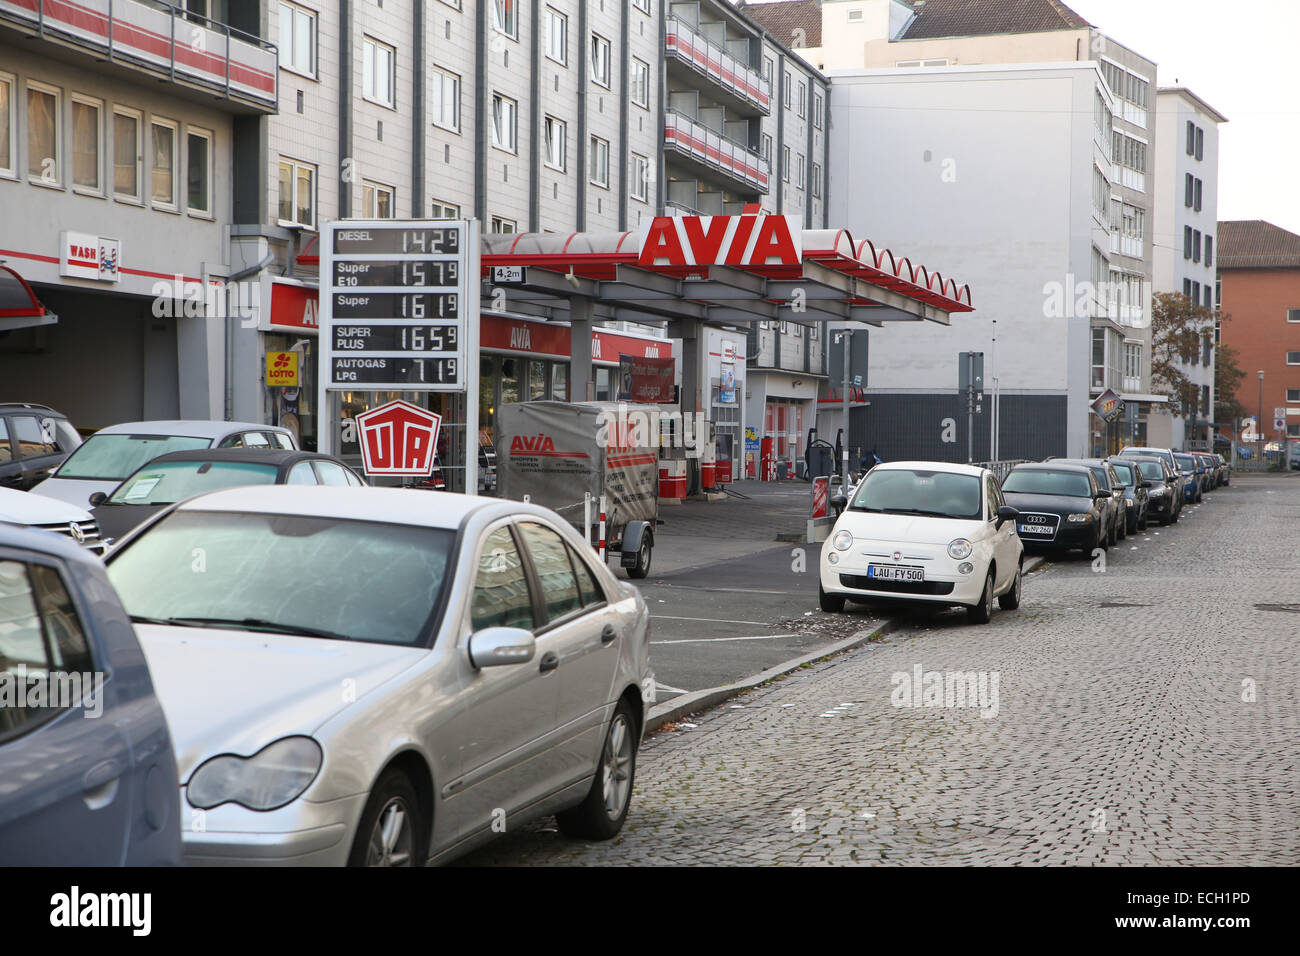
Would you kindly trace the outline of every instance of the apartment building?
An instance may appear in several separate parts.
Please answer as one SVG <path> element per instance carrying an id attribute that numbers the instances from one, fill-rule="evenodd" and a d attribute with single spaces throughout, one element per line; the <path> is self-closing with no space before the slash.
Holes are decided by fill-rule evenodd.
<path id="1" fill-rule="evenodd" d="M 1249 417 L 1260 419 L 1262 440 L 1300 439 L 1300 236 L 1263 220 L 1218 222 L 1215 265 L 1218 275 L 1218 305 L 1226 320 L 1222 322 L 1219 340 L 1237 351 L 1239 368 L 1245 373 L 1235 396 Z M 1280 430 L 1273 415 L 1279 408 L 1285 412 Z"/>
<path id="2" fill-rule="evenodd" d="M 1217 227 L 1217 203 L 1219 126 L 1226 118 L 1186 87 L 1170 87 L 1157 90 L 1155 116 L 1158 149 L 1154 156 L 1156 182 L 1153 242 L 1157 249 L 1154 265 L 1154 292 L 1179 293 L 1198 306 L 1215 309 L 1215 238 Z M 1148 439 L 1154 446 L 1213 450 L 1216 323 L 1208 321 L 1201 327 L 1196 353 L 1179 358 L 1175 366 L 1188 378 L 1194 391 L 1195 406 L 1182 415 L 1158 413 L 1151 418 Z"/>
<path id="3" fill-rule="evenodd" d="M 263 122 L 278 108 L 276 50 L 264 40 L 259 3 L 188 3 L 188 9 L 140 0 L 91 0 L 78 6 L 0 3 L 0 284 L 6 285 L 6 309 L 0 313 L 0 381 L 8 398 L 47 402 L 88 428 L 141 418 L 222 417 L 227 299 L 221 280 L 230 273 L 231 210 L 237 199 L 231 160 L 243 130 Z"/>

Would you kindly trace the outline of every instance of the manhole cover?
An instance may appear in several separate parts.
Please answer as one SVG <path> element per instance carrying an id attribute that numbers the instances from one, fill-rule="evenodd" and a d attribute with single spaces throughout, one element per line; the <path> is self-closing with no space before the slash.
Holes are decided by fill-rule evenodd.
<path id="1" fill-rule="evenodd" d="M 1293 613 L 1300 614 L 1300 604 L 1254 604 L 1255 609 L 1264 611 Z"/>

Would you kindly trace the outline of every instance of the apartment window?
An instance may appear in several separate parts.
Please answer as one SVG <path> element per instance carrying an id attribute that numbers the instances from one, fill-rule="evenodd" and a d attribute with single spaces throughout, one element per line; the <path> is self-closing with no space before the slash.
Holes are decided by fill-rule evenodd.
<path id="1" fill-rule="evenodd" d="M 396 211 L 395 204 L 395 191 L 393 187 L 364 181 L 362 192 L 362 218 L 381 219 L 390 219 L 395 218 Z"/>
<path id="2" fill-rule="evenodd" d="M 16 138 L 14 130 L 14 113 L 13 100 L 14 76 L 0 73 L 0 175 L 12 177 L 15 173 L 14 143 Z"/>
<path id="3" fill-rule="evenodd" d="M 633 0 L 633 6 L 637 9 L 648 14 L 650 11 L 650 0 Z"/>
<path id="4" fill-rule="evenodd" d="M 796 169 L 795 182 L 798 188 L 803 190 L 805 181 L 805 157 L 801 154 L 796 154 Z"/>
<path id="5" fill-rule="evenodd" d="M 279 8 L 279 30 L 278 39 L 279 61 L 281 67 L 314 78 L 316 74 L 316 14 L 294 4 L 280 3 Z"/>
<path id="6" fill-rule="evenodd" d="M 1126 378 L 1140 379 L 1142 372 L 1142 346 L 1139 344 L 1125 343 L 1124 350 L 1124 374 Z"/>
<path id="7" fill-rule="evenodd" d="M 176 208 L 176 161 L 177 125 L 169 121 L 154 119 L 151 123 L 151 201 L 156 206 Z"/>
<path id="8" fill-rule="evenodd" d="M 1206 308 L 1212 308 L 1212 300 L 1211 287 L 1209 283 L 1205 283 L 1203 291 L 1203 306 Z"/>
<path id="9" fill-rule="evenodd" d="M 496 234 L 515 234 L 517 231 L 517 221 L 494 216 L 490 219 L 490 225 L 491 233 Z"/>
<path id="10" fill-rule="evenodd" d="M 50 185 L 59 185 L 62 181 L 60 175 L 61 158 L 60 111 L 60 94 L 56 89 L 28 82 L 27 89 L 28 174 L 32 179 Z"/>
<path id="11" fill-rule="evenodd" d="M 1199 263 L 1201 258 L 1201 234 L 1199 230 L 1193 231 L 1192 250 L 1192 255 L 1193 261 Z"/>
<path id="12" fill-rule="evenodd" d="M 630 192 L 631 198 L 641 201 L 647 201 L 648 193 L 648 183 L 650 172 L 649 159 L 636 153 L 631 153 L 631 185 Z"/>
<path id="13" fill-rule="evenodd" d="M 820 165 L 814 162 L 812 165 L 812 194 L 814 198 L 821 198 L 822 192 L 822 169 Z"/>
<path id="14" fill-rule="evenodd" d="M 548 7 L 546 11 L 547 20 L 546 43 L 546 56 L 559 63 L 567 65 L 567 36 L 568 16 Z"/>
<path id="15" fill-rule="evenodd" d="M 511 152 L 515 152 L 517 139 L 517 102 L 498 93 L 492 95 L 492 143 L 494 147 Z"/>
<path id="16" fill-rule="evenodd" d="M 141 140 L 142 118 L 140 113 L 115 105 L 113 112 L 113 190 L 116 198 L 137 202 L 142 201 L 141 190 L 141 159 L 142 155 Z"/>
<path id="17" fill-rule="evenodd" d="M 764 56 L 762 68 L 762 76 L 764 81 L 770 86 L 772 82 L 774 69 L 774 63 L 772 59 Z"/>
<path id="18" fill-rule="evenodd" d="M 1106 328 L 1092 328 L 1092 350 L 1090 388 L 1102 388 L 1106 386 Z"/>
<path id="19" fill-rule="evenodd" d="M 1187 155 L 1194 155 L 1195 149 L 1195 124 L 1191 121 L 1187 121 L 1186 126 L 1186 148 L 1185 150 Z"/>
<path id="20" fill-rule="evenodd" d="M 1300 365 L 1300 351 L 1288 351 L 1286 354 L 1286 365 Z"/>
<path id="21" fill-rule="evenodd" d="M 1207 234 L 1205 237 L 1205 251 L 1204 258 L 1205 264 L 1208 268 L 1213 265 L 1213 246 L 1214 242 L 1213 237 Z"/>
<path id="22" fill-rule="evenodd" d="M 605 188 L 609 187 L 609 162 L 610 146 L 609 142 L 593 135 L 590 139 L 590 149 L 589 164 L 591 169 L 590 182 L 595 185 Z"/>
<path id="23" fill-rule="evenodd" d="M 1200 294 L 1201 284 L 1197 281 L 1192 281 L 1191 286 L 1191 294 L 1190 298 L 1193 306 L 1199 305 L 1201 298 L 1201 292 Z"/>
<path id="24" fill-rule="evenodd" d="M 814 114 L 813 112 L 814 126 L 817 129 L 821 129 L 823 125 L 824 95 L 816 94 L 814 96 Z"/>
<path id="25" fill-rule="evenodd" d="M 783 94 L 783 105 L 788 109 L 791 105 L 791 96 L 792 78 L 789 71 L 785 71 L 784 75 Z"/>
<path id="26" fill-rule="evenodd" d="M 783 146 L 782 151 L 782 178 L 786 183 L 790 183 L 790 146 Z"/>
<path id="27" fill-rule="evenodd" d="M 1195 211 L 1202 211 L 1203 181 L 1198 178 L 1195 180 L 1194 197 L 1194 202 L 1193 207 Z"/>
<path id="28" fill-rule="evenodd" d="M 590 77 L 592 81 L 605 88 L 610 88 L 610 44 L 608 40 L 596 34 L 591 35 L 591 54 Z"/>
<path id="29" fill-rule="evenodd" d="M 430 71 L 432 80 L 431 97 L 432 119 L 434 125 L 449 131 L 456 132 L 460 130 L 459 120 L 460 90 L 461 79 L 458 75 L 433 66 Z"/>
<path id="30" fill-rule="evenodd" d="M 1195 157 L 1198 161 L 1203 159 L 1204 137 L 1204 129 L 1199 127 L 1196 129 L 1195 142 Z"/>
<path id="31" fill-rule="evenodd" d="M 1300 403 L 1300 388 L 1288 388 L 1286 391 L 1286 403 L 1291 404 Z"/>
<path id="32" fill-rule="evenodd" d="M 436 219 L 460 219 L 460 206 L 435 199 L 431 201 L 431 218 Z"/>
<path id="33" fill-rule="evenodd" d="M 1287 310 L 1286 321 L 1290 323 L 1300 323 L 1300 308 L 1289 308 Z"/>
<path id="34" fill-rule="evenodd" d="M 1183 254 L 1185 259 L 1190 260 L 1192 255 L 1191 249 L 1192 239 L 1192 228 L 1189 226 L 1185 226 L 1184 231 Z"/>
<path id="35" fill-rule="evenodd" d="M 366 36 L 363 42 L 363 71 L 364 75 L 363 94 L 365 99 L 390 108 L 394 107 L 395 71 L 395 48 Z"/>
<path id="36" fill-rule="evenodd" d="M 207 217 L 212 215 L 212 133 L 188 127 L 186 134 L 186 165 L 187 209 L 190 214 Z"/>
<path id="37" fill-rule="evenodd" d="M 801 80 L 798 85 L 798 114 L 800 118 L 806 117 L 807 101 L 807 83 Z"/>
<path id="38" fill-rule="evenodd" d="M 631 65 L 630 88 L 631 99 L 634 104 L 649 109 L 649 68 L 648 64 L 636 58 L 632 58 Z"/>
<path id="39" fill-rule="evenodd" d="M 567 125 L 563 121 L 548 115 L 544 120 L 545 165 L 562 172 L 566 167 Z"/>
<path id="40" fill-rule="evenodd" d="M 1191 280 L 1185 278 L 1183 281 L 1183 293 L 1184 297 L 1190 299 L 1192 294 L 1191 285 Z"/>
<path id="41" fill-rule="evenodd" d="M 1195 191 L 1194 182 L 1194 177 L 1189 172 L 1185 176 L 1185 192 L 1184 203 L 1186 208 L 1191 208 L 1194 202 L 1194 195 Z"/>
<path id="42" fill-rule="evenodd" d="M 493 25 L 495 30 L 513 39 L 517 39 L 518 33 L 517 6 L 512 0 L 493 0 Z"/>
<path id="43" fill-rule="evenodd" d="M 73 183 L 75 189 L 102 194 L 102 166 L 103 138 L 102 105 L 100 101 L 73 94 L 71 103 L 72 121 Z"/>
<path id="44" fill-rule="evenodd" d="M 316 167 L 282 158 L 279 163 L 279 186 L 278 219 L 281 224 L 287 226 L 300 226 L 311 229 L 315 227 L 315 199 Z"/>
<path id="45" fill-rule="evenodd" d="M 761 134 L 760 147 L 761 154 L 764 160 L 770 165 L 772 153 L 772 138 L 768 133 Z"/>

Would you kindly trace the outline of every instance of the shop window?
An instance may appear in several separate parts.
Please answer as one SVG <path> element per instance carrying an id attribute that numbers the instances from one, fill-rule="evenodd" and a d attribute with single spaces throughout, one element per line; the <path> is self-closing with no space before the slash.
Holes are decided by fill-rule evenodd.
<path id="1" fill-rule="evenodd" d="M 528 401 L 545 400 L 547 385 L 546 362 L 531 359 L 528 363 Z"/>
<path id="2" fill-rule="evenodd" d="M 561 362 L 553 362 L 551 368 L 551 396 L 554 401 L 568 401 L 569 365 Z"/>

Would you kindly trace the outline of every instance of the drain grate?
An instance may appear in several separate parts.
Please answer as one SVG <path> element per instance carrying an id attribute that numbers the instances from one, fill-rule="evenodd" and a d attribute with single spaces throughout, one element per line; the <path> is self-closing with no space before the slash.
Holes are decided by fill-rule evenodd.
<path id="1" fill-rule="evenodd" d="M 1290 613 L 1300 614 L 1300 604 L 1255 604 L 1253 608 L 1264 611 Z"/>

